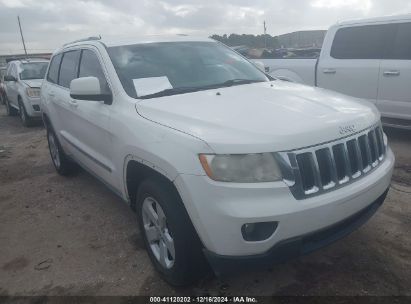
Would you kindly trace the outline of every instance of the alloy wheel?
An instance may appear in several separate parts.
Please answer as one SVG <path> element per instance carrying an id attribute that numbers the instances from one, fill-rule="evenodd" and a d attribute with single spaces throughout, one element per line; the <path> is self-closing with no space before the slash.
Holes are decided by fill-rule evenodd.
<path id="1" fill-rule="evenodd" d="M 158 202 L 153 197 L 146 197 L 142 206 L 142 215 L 145 234 L 151 250 L 153 254 L 162 267 L 169 269 L 173 267 L 175 260 L 175 253 L 174 240 L 168 228 L 166 215 Z"/>
<path id="2" fill-rule="evenodd" d="M 54 133 L 50 132 L 49 131 L 48 136 L 49 148 L 52 159 L 53 162 L 57 169 L 58 168 L 59 168 L 61 163 L 60 160 L 59 150 L 58 146 L 57 141 L 55 138 Z"/>

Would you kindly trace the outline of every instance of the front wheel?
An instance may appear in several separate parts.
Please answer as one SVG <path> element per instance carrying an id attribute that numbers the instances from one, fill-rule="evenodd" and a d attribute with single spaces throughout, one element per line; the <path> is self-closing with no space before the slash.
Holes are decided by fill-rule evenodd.
<path id="1" fill-rule="evenodd" d="M 20 99 L 19 101 L 19 110 L 20 118 L 22 122 L 22 124 L 26 127 L 30 127 L 32 124 L 32 120 L 30 116 L 28 115 L 24 105 L 22 101 Z"/>
<path id="2" fill-rule="evenodd" d="M 63 150 L 54 131 L 51 127 L 47 127 L 47 137 L 50 154 L 53 164 L 57 172 L 61 175 L 66 176 L 71 174 L 77 169 L 77 165 L 72 162 L 66 155 Z"/>
<path id="3" fill-rule="evenodd" d="M 192 284 L 209 272 L 209 267 L 202 252 L 202 245 L 197 235 L 181 200 L 173 187 L 166 181 L 159 179 L 151 178 L 142 182 L 138 190 L 136 201 L 136 208 L 140 226 L 140 230 L 143 236 L 148 253 L 153 264 L 156 269 L 167 282 L 175 286 L 180 286 Z"/>
<path id="4" fill-rule="evenodd" d="M 8 117 L 9 116 L 16 116 L 17 114 L 17 110 L 13 107 L 11 106 L 9 101 L 6 95 L 5 97 L 5 104 Z"/>

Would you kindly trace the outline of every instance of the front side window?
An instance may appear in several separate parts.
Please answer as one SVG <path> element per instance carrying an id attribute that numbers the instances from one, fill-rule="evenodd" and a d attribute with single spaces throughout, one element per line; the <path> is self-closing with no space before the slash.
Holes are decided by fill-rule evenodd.
<path id="1" fill-rule="evenodd" d="M 15 64 L 11 64 L 8 71 L 8 75 L 15 77 L 17 80 L 17 70 Z"/>
<path id="2" fill-rule="evenodd" d="M 218 43 L 211 42 L 165 42 L 109 47 L 108 52 L 121 82 L 128 95 L 135 98 L 154 96 L 162 91 L 170 95 L 193 91 L 247 83 L 268 81 L 267 76 L 248 61 L 230 49 Z"/>
<path id="3" fill-rule="evenodd" d="M 18 78 L 17 66 L 15 64 L 12 68 L 12 76 L 14 76 L 17 80 Z"/>
<path id="4" fill-rule="evenodd" d="M 99 61 L 96 55 L 93 51 L 89 50 L 83 50 L 82 53 L 79 68 L 79 77 L 87 77 L 92 76 L 98 78 L 100 83 L 101 93 L 105 94 L 110 92 L 104 73 L 102 69 Z"/>
<path id="5" fill-rule="evenodd" d="M 70 84 L 73 79 L 77 78 L 78 65 L 80 56 L 80 52 L 81 51 L 78 50 L 74 51 L 69 51 L 64 53 L 61 64 L 60 68 L 59 79 L 59 85 L 68 88 L 70 87 Z"/>
<path id="6" fill-rule="evenodd" d="M 13 75 L 12 74 L 11 72 L 12 70 L 13 65 L 12 63 L 8 63 L 6 71 L 6 75 L 9 76 Z"/>
<path id="7" fill-rule="evenodd" d="M 46 62 L 34 62 L 30 63 L 24 63 L 20 65 L 20 71 L 19 75 L 21 80 L 25 80 L 42 79 L 44 78 L 48 65 L 48 63 Z"/>
<path id="8" fill-rule="evenodd" d="M 47 77 L 47 79 L 49 82 L 57 84 L 58 82 L 58 77 L 59 69 L 62 57 L 62 54 L 58 54 L 53 57 L 51 61 Z"/>
<path id="9" fill-rule="evenodd" d="M 370 25 L 342 28 L 336 32 L 331 50 L 331 57 L 338 59 L 380 59 L 384 58 L 389 41 L 395 32 L 395 25 L 391 24 L 386 25 Z"/>

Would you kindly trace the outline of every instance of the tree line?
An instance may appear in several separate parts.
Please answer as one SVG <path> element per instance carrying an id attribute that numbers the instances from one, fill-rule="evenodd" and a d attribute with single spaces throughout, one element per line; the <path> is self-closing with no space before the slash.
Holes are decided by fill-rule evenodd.
<path id="1" fill-rule="evenodd" d="M 236 46 L 245 45 L 254 48 L 262 48 L 266 47 L 270 49 L 275 49 L 281 47 L 277 37 L 274 37 L 268 34 L 264 35 L 238 34 L 231 34 L 229 35 L 225 34 L 221 36 L 216 34 L 215 34 L 210 37 L 225 44 L 229 46 Z"/>

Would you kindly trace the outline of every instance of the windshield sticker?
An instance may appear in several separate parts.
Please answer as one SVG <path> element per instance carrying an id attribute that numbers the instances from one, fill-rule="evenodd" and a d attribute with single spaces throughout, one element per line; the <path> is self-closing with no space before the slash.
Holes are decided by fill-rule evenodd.
<path id="1" fill-rule="evenodd" d="M 138 96 L 141 97 L 147 95 L 153 94 L 159 92 L 169 89 L 173 88 L 167 76 L 162 76 L 160 77 L 153 77 L 145 78 L 133 79 L 134 86 Z"/>

